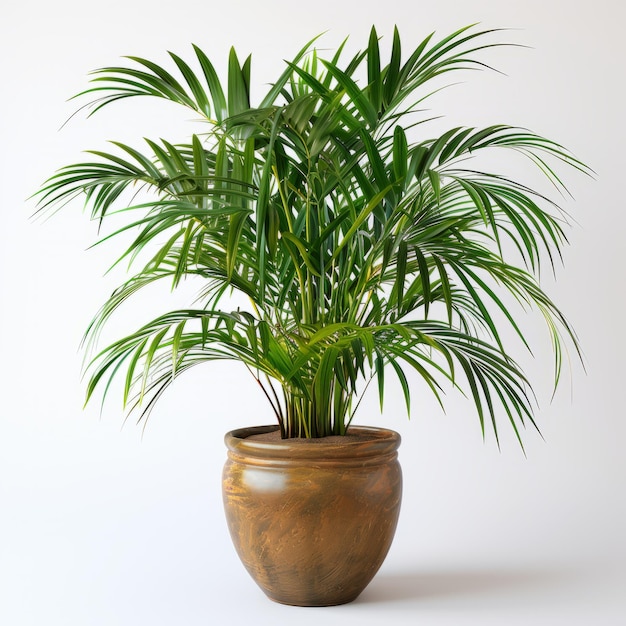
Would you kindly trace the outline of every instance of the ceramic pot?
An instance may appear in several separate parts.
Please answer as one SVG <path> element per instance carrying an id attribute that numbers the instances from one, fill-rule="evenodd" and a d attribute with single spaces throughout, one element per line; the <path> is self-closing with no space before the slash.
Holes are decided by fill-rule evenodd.
<path id="1" fill-rule="evenodd" d="M 351 427 L 346 436 L 315 439 L 281 439 L 273 425 L 230 431 L 225 437 L 228 455 L 223 474 L 223 497 L 229 530 L 239 556 L 247 570 L 269 598 L 280 603 L 304 606 L 324 606 L 342 604 L 354 600 L 369 583 L 381 565 L 392 543 L 400 509 L 402 482 L 401 469 L 397 459 L 400 437 L 395 431 L 368 427 Z"/>

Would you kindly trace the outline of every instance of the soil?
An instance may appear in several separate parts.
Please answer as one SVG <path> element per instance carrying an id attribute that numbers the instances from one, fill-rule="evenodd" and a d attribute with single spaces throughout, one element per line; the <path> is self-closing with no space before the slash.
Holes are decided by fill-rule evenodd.
<path id="1" fill-rule="evenodd" d="M 339 436 L 335 435 L 318 438 L 294 438 L 287 440 L 291 444 L 297 445 L 302 444 L 316 444 L 335 443 L 362 442 L 375 440 L 376 436 L 362 434 L 358 435 L 354 434 L 348 434 Z M 271 432 L 256 434 L 248 437 L 248 439 L 252 439 L 256 441 L 269 442 L 273 443 L 282 441 L 279 430 Z"/>

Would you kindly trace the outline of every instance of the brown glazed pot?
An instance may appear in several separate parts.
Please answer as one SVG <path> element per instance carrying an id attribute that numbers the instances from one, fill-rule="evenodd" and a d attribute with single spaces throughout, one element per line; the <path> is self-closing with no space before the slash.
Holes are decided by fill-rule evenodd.
<path id="1" fill-rule="evenodd" d="M 327 606 L 351 602 L 362 592 L 380 567 L 392 543 L 400 509 L 402 482 L 401 469 L 397 459 L 400 436 L 394 431 L 368 427 L 350 427 L 347 436 L 312 440 L 253 437 L 278 430 L 274 425 L 231 431 L 224 436 L 229 455 L 223 471 L 223 497 L 229 530 L 239 557 L 255 581 L 271 600 L 286 604 L 305 606 Z"/>

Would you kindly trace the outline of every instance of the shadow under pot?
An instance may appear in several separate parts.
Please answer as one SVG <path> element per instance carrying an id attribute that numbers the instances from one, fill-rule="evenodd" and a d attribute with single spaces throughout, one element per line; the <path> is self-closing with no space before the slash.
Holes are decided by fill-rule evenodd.
<path id="1" fill-rule="evenodd" d="M 393 540 L 401 503 L 402 477 L 397 452 L 400 442 L 399 434 L 391 430 L 368 427 L 351 427 L 346 435 L 312 439 L 282 439 L 276 426 L 261 426 L 231 431 L 224 436 L 229 455 L 223 471 L 223 497 L 228 527 L 239 557 L 252 577 L 271 600 L 286 604 L 304 606 L 327 606 L 352 602 L 370 582 L 384 561 Z"/>

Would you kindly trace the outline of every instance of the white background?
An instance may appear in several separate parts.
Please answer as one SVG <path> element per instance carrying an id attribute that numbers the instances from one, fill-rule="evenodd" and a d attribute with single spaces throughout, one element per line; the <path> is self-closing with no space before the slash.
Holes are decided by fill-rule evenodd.
<path id="1" fill-rule="evenodd" d="M 432 624 L 568 624 L 626 624 L 626 529 L 624 383 L 625 323 L 624 98 L 623 3 L 618 0 L 420 1 L 278 1 L 109 0 L 106 4 L 69 0 L 46 3 L 5 1 L 0 21 L 1 115 L 0 255 L 0 623 L 9 626 L 79 626 L 267 624 L 296 620 L 298 624 Z M 103 276 L 115 247 L 84 251 L 96 238 L 96 229 L 76 204 L 47 222 L 30 220 L 35 204 L 26 198 L 58 167 L 80 159 L 80 150 L 104 148 L 107 138 L 131 142 L 142 136 L 183 141 L 195 128 L 184 111 L 137 100 L 88 120 L 80 113 L 61 131 L 57 130 L 77 106 L 65 100 L 85 87 L 89 69 L 114 64 L 126 53 L 163 61 L 165 49 L 190 58 L 191 42 L 199 44 L 222 69 L 231 43 L 243 54 L 253 52 L 253 79 L 258 93 L 305 41 L 324 30 L 329 47 L 350 34 L 353 46 L 364 47 L 372 22 L 388 46 L 394 22 L 400 26 L 406 49 L 434 29 L 442 36 L 470 22 L 517 29 L 501 37 L 529 45 L 529 49 L 497 50 L 487 59 L 507 75 L 475 73 L 432 103 L 453 124 L 519 123 L 565 144 L 598 172 L 596 181 L 576 175 L 568 178 L 574 197 L 563 201 L 577 223 L 556 282 L 546 275 L 545 286 L 576 327 L 586 355 L 587 374 L 574 362 L 570 377 L 550 403 L 550 353 L 544 345 L 527 362 L 541 401 L 538 417 L 546 441 L 528 431 L 526 459 L 509 434 L 504 434 L 501 453 L 490 435 L 484 443 L 470 403 L 452 394 L 444 416 L 428 396 L 415 396 L 412 420 L 405 419 L 399 391 L 389 388 L 390 401 L 381 417 L 373 396 L 358 421 L 389 426 L 403 434 L 401 457 L 405 479 L 404 505 L 395 543 L 380 573 L 355 604 L 327 609 L 301 609 L 271 604 L 248 577 L 231 547 L 221 508 L 220 475 L 224 459 L 223 432 L 239 426 L 271 422 L 271 416 L 256 388 L 237 367 L 211 366 L 181 379 L 156 409 L 146 431 L 123 419 L 118 399 L 82 410 L 79 344 L 85 325 L 122 275 Z M 162 294 L 150 294 L 143 305 L 119 323 L 132 326 L 171 302 Z M 532 323 L 528 331 L 542 343 L 546 334 Z"/>

